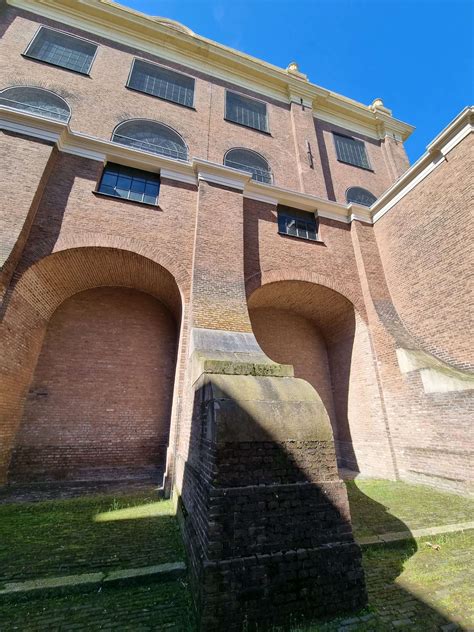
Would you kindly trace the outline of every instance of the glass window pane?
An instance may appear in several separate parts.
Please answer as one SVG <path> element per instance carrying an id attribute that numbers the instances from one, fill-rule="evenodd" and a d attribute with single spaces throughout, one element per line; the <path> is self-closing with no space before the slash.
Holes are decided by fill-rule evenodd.
<path id="1" fill-rule="evenodd" d="M 228 91 L 226 94 L 226 117 L 227 119 L 261 131 L 267 131 L 267 113 L 266 104 L 259 101 Z"/>
<path id="2" fill-rule="evenodd" d="M 118 178 L 117 184 L 117 188 L 123 189 L 126 190 L 130 190 L 131 184 L 131 178 L 120 175 Z"/>
<path id="3" fill-rule="evenodd" d="M 89 72 L 97 48 L 94 44 L 73 36 L 46 28 L 42 27 L 29 48 L 26 54 L 30 57 L 85 74 Z"/>
<path id="4" fill-rule="evenodd" d="M 104 173 L 102 179 L 102 185 L 107 186 L 113 187 L 116 185 L 117 181 L 117 175 L 114 173 Z"/>
<path id="5" fill-rule="evenodd" d="M 143 196 L 143 202 L 146 202 L 144 203 L 155 205 L 157 201 L 157 196 L 144 194 L 146 195 Z"/>
<path id="6" fill-rule="evenodd" d="M 143 199 L 143 193 L 138 192 L 130 191 L 129 195 L 129 199 L 135 201 L 142 201 Z"/>
<path id="7" fill-rule="evenodd" d="M 140 60 L 135 60 L 129 81 L 128 86 L 132 88 L 161 98 L 192 107 L 194 94 L 194 79 L 160 66 Z"/>
<path id="8" fill-rule="evenodd" d="M 105 166 L 99 189 L 99 191 L 125 199 L 152 204 L 156 204 L 159 190 L 159 179 L 155 174 L 128 167 L 118 165 L 110 163 Z"/>
<path id="9" fill-rule="evenodd" d="M 296 236 L 297 234 L 296 220 L 291 218 L 286 218 L 287 226 L 287 233 L 290 235 Z"/>
<path id="10" fill-rule="evenodd" d="M 108 186 L 104 185 L 101 185 L 99 190 L 101 191 L 99 192 L 105 193 L 111 195 L 116 195 L 115 188 L 113 187 Z"/>
<path id="11" fill-rule="evenodd" d="M 143 180 L 133 179 L 131 185 L 131 191 L 135 193 L 143 194 L 145 190 L 145 180 Z"/>

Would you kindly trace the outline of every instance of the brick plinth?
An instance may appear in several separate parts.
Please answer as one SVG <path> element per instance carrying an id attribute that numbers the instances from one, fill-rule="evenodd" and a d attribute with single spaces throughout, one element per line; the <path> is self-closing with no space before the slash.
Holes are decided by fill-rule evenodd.
<path id="1" fill-rule="evenodd" d="M 364 605 L 366 598 L 360 551 L 353 539 L 345 485 L 338 479 L 333 439 L 328 416 L 319 397 L 307 382 L 293 378 L 205 374 L 195 383 L 192 446 L 185 469 L 180 507 L 181 521 L 189 556 L 195 596 L 202 630 L 241 630 L 245 622 L 251 630 L 306 617 L 354 609 Z"/>

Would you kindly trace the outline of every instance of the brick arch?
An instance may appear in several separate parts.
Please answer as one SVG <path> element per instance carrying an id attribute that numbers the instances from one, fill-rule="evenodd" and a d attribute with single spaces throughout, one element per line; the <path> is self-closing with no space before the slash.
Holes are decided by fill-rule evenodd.
<path id="1" fill-rule="evenodd" d="M 65 237 L 61 235 L 54 249 L 54 253 L 62 251 L 80 248 L 106 248 L 130 252 L 144 257 L 168 270 L 174 278 L 184 297 L 188 296 L 190 285 L 190 274 L 182 264 L 173 256 L 163 251 L 162 246 L 153 246 L 140 240 L 127 236 L 109 235 L 102 233 L 97 233 L 87 232 L 89 233 L 69 234 Z"/>
<path id="2" fill-rule="evenodd" d="M 267 270 L 248 279 L 247 288 L 249 314 L 254 335 L 265 354 L 276 362 L 293 365 L 295 377 L 307 380 L 318 393 L 326 408 L 333 427 L 339 464 L 343 467 L 369 474 L 377 472 L 374 466 L 381 458 L 388 476 L 393 476 L 391 449 L 386 427 L 383 406 L 378 388 L 378 370 L 371 343 L 370 333 L 362 300 L 354 291 L 330 277 L 306 271 L 307 270 Z"/>
<path id="3" fill-rule="evenodd" d="M 323 275 L 304 269 L 290 269 L 274 269 L 264 270 L 247 278 L 246 285 L 247 300 L 249 301 L 253 293 L 258 289 L 268 284 L 286 281 L 296 281 L 305 282 L 325 287 L 336 292 L 352 304 L 354 308 L 366 322 L 367 318 L 366 311 L 362 296 L 357 294 L 351 286 L 327 275 Z"/>
<path id="4" fill-rule="evenodd" d="M 0 326 L 0 345 L 2 352 L 0 379 L 0 426 L 2 433 L 0 444 L 0 483 L 5 480 L 12 446 L 21 417 L 25 399 L 39 355 L 49 320 L 56 310 L 66 299 L 85 290 L 101 287 L 121 287 L 135 289 L 157 298 L 170 310 L 179 325 L 181 318 L 183 292 L 172 273 L 160 264 L 135 252 L 105 247 L 80 247 L 58 251 L 36 262 L 25 271 L 16 283 Z"/>

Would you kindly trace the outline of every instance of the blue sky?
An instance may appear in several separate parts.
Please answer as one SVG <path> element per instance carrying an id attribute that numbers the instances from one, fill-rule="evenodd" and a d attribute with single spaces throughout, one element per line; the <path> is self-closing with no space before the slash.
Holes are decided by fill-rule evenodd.
<path id="1" fill-rule="evenodd" d="M 416 130 L 406 144 L 411 164 L 424 152 L 427 144 L 466 106 L 473 103 L 473 0 L 117 0 L 137 10 L 178 20 L 197 33 L 284 68 L 294 59 L 312 82 L 369 105 L 375 97 L 381 97 L 396 117 L 416 126 Z"/>

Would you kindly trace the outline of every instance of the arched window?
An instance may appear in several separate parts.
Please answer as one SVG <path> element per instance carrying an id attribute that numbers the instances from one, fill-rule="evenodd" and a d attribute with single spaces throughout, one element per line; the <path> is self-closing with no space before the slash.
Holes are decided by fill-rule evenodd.
<path id="1" fill-rule="evenodd" d="M 250 172 L 252 175 L 252 179 L 261 182 L 271 184 L 272 182 L 272 174 L 268 162 L 259 154 L 251 150 L 236 148 L 228 151 L 225 156 L 224 161 L 224 165 L 234 168 Z"/>
<path id="2" fill-rule="evenodd" d="M 346 199 L 348 203 L 352 203 L 351 202 L 366 206 L 371 206 L 375 202 L 377 198 L 369 191 L 363 188 L 359 187 L 352 187 L 347 190 L 346 195 Z"/>
<path id="3" fill-rule="evenodd" d="M 112 140 L 121 144 L 126 145 L 157 154 L 180 160 L 187 160 L 188 154 L 187 148 L 183 140 L 179 134 L 172 129 L 163 124 L 154 121 L 137 119 L 118 124 L 113 134 Z"/>
<path id="4" fill-rule="evenodd" d="M 65 100 L 53 93 L 45 89 L 25 86 L 9 87 L 0 92 L 0 105 L 35 114 L 51 119 L 67 122 L 70 116 L 70 109 Z"/>

